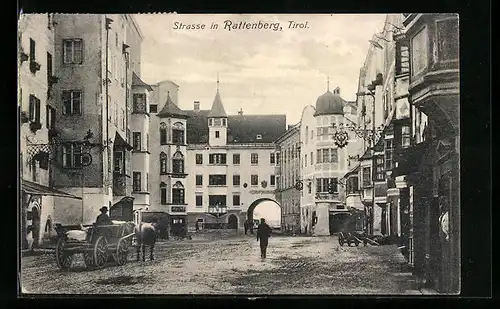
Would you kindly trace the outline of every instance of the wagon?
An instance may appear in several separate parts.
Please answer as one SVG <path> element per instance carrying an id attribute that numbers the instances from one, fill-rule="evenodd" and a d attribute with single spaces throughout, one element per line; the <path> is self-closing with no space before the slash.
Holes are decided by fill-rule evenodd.
<path id="1" fill-rule="evenodd" d="M 348 219 L 344 223 L 341 229 L 341 232 L 338 233 L 338 240 L 341 247 L 345 244 L 349 246 L 353 244 L 358 247 L 360 243 L 363 243 L 365 247 L 367 244 L 367 238 L 364 231 L 362 231 L 363 225 L 363 219 L 361 214 L 359 210 L 354 209 L 350 209 L 350 215 Z"/>
<path id="2" fill-rule="evenodd" d="M 89 268 L 101 267 L 110 260 L 114 260 L 117 265 L 123 265 L 127 263 L 130 248 L 133 244 L 134 228 L 134 223 L 130 222 L 125 222 L 109 225 L 97 226 L 93 225 L 81 230 L 75 230 L 63 231 L 63 229 L 59 229 L 55 255 L 57 264 L 60 269 L 69 269 L 72 263 L 74 254 L 83 254 L 85 265 Z"/>

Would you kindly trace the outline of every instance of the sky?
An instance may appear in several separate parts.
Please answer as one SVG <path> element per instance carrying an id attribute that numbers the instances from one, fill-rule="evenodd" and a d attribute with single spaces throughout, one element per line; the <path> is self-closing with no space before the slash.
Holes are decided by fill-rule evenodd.
<path id="1" fill-rule="evenodd" d="M 144 81 L 151 84 L 170 79 L 179 85 L 179 107 L 192 110 L 194 101 L 200 101 L 201 109 L 210 109 L 215 95 L 218 75 L 221 98 L 227 114 L 236 114 L 241 108 L 245 114 L 287 114 L 287 125 L 299 122 L 303 108 L 307 105 L 314 105 L 318 96 L 326 92 L 329 77 L 331 90 L 338 86 L 342 97 L 349 101 L 354 100 L 358 81 L 359 71 L 364 62 L 372 35 L 383 30 L 385 14 L 266 15 L 189 15 L 167 14 L 140 14 L 135 17 L 144 36 L 142 47 L 141 74 Z M 241 22 L 260 23 L 280 23 L 281 30 L 263 29 L 230 29 L 224 27 L 226 19 L 235 24 Z M 187 24 L 204 24 L 206 29 L 175 29 L 175 22 Z M 303 24 L 307 23 L 307 28 L 289 29 L 289 21 Z M 219 29 L 209 29 L 212 23 L 219 24 Z"/>
<path id="2" fill-rule="evenodd" d="M 264 201 L 259 204 L 255 207 L 253 215 L 254 219 L 259 219 L 264 218 L 268 224 L 275 225 L 273 224 L 280 225 L 281 221 L 281 209 L 279 205 L 274 202 L 268 201 Z"/>

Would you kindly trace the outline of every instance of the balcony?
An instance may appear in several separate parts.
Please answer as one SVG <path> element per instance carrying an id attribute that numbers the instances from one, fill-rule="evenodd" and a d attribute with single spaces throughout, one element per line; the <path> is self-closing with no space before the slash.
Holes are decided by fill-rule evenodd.
<path id="1" fill-rule="evenodd" d="M 337 193 L 333 193 L 333 194 L 322 192 L 315 194 L 315 199 L 318 203 L 318 201 L 324 202 L 333 201 L 339 201 L 338 196 L 340 195 Z"/>
<path id="2" fill-rule="evenodd" d="M 186 206 L 176 205 L 170 205 L 169 210 L 170 213 L 173 214 L 181 214 L 186 213 L 187 208 Z"/>
<path id="3" fill-rule="evenodd" d="M 459 45 L 458 14 L 411 14 L 404 22 L 406 29 L 406 35 L 411 47 L 410 54 L 411 66 L 409 91 L 410 101 L 424 113 L 432 116 L 442 131 L 458 132 L 459 120 L 458 114 L 459 110 Z"/>

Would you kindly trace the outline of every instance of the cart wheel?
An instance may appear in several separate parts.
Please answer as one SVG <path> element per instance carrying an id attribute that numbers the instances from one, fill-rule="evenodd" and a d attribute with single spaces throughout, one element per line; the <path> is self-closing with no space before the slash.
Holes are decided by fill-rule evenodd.
<path id="1" fill-rule="evenodd" d="M 339 238 L 339 242 L 340 246 L 343 246 L 344 244 L 344 240 Z"/>
<path id="2" fill-rule="evenodd" d="M 107 261 L 108 257 L 107 246 L 107 241 L 105 237 L 103 236 L 99 236 L 96 241 L 93 248 L 93 259 L 94 263 L 93 264 L 97 267 L 103 266 Z"/>
<path id="3" fill-rule="evenodd" d="M 127 263 L 129 253 L 129 249 L 131 245 L 131 240 L 127 239 L 120 239 L 118 242 L 116 252 L 113 256 L 115 261 L 117 265 L 123 265 Z"/>
<path id="4" fill-rule="evenodd" d="M 70 268 L 73 259 L 73 255 L 64 251 L 64 246 L 65 248 L 66 241 L 65 237 L 60 237 L 57 242 L 56 249 L 56 262 L 59 268 L 62 269 L 66 269 Z"/>

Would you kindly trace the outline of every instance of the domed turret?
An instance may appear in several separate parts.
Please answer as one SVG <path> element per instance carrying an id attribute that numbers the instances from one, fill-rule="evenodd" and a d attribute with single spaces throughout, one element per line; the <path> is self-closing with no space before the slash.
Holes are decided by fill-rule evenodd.
<path id="1" fill-rule="evenodd" d="M 340 97 L 340 91 L 338 87 L 332 93 L 329 89 L 322 95 L 318 97 L 316 104 L 316 111 L 314 116 L 323 115 L 333 115 L 331 114 L 343 115 L 344 111 L 343 109 L 347 102 Z"/>

